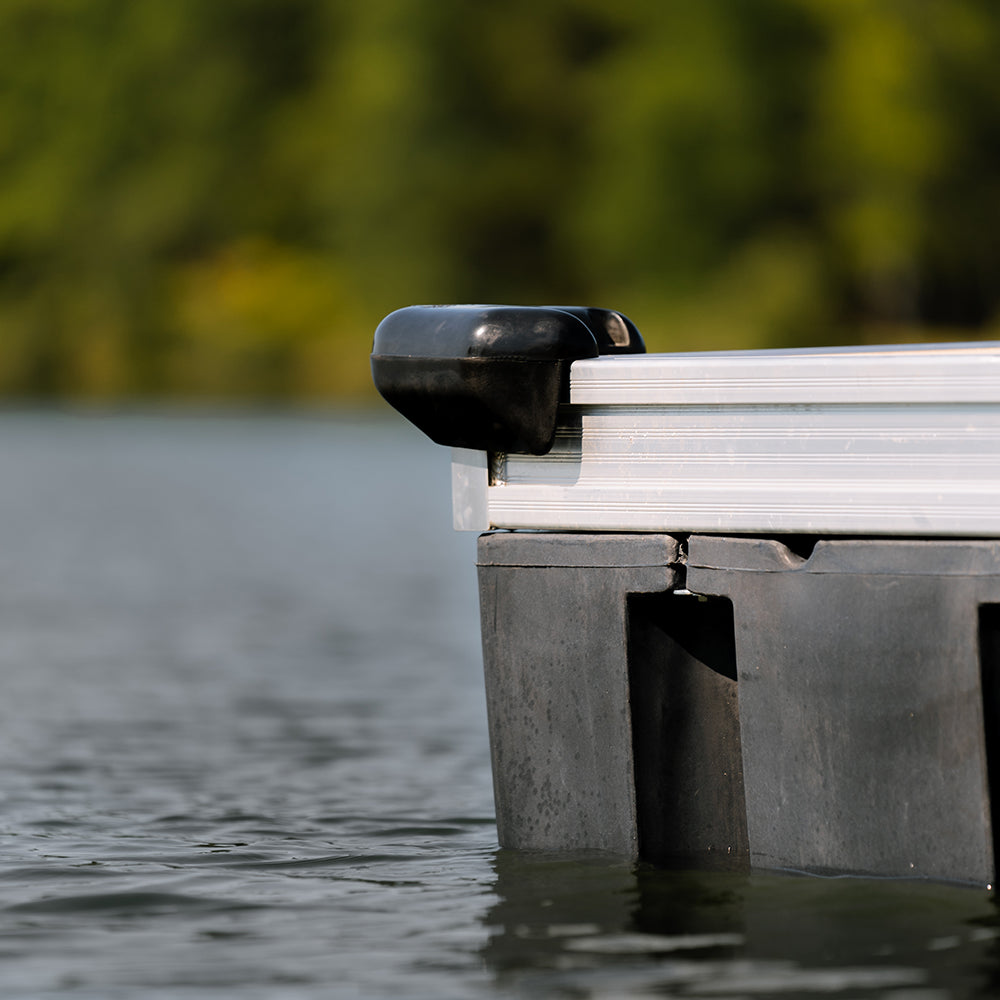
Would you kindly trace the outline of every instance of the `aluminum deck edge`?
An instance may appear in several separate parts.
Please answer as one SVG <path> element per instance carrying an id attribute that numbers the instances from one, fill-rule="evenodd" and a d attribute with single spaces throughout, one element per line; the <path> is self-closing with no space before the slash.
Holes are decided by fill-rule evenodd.
<path id="1" fill-rule="evenodd" d="M 573 363 L 569 404 L 561 409 L 555 448 L 542 457 L 456 452 L 453 481 L 457 529 L 522 528 L 561 530 L 845 534 L 1000 537 L 1000 342 L 970 344 L 605 357 Z"/>

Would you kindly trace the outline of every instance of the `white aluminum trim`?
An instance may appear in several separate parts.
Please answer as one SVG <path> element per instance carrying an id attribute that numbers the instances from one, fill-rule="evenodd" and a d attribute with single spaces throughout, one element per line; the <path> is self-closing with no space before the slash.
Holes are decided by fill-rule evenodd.
<path id="1" fill-rule="evenodd" d="M 947 346 L 935 345 L 899 348 L 741 352 L 696 354 L 612 356 L 575 362 L 571 370 L 571 402 L 575 404 L 626 405 L 673 404 L 736 404 L 817 403 L 1000 402 L 1000 343 Z"/>
<path id="2" fill-rule="evenodd" d="M 453 525 L 455 530 L 466 530 L 483 531 L 489 528 L 488 499 L 487 491 L 489 478 L 487 453 L 468 449 L 452 448 L 452 481 Z"/>
<path id="3" fill-rule="evenodd" d="M 546 456 L 507 455 L 485 496 L 491 527 L 559 530 L 781 532 L 938 536 L 1000 536 L 1000 344 L 881 349 L 612 357 L 576 362 L 572 369 L 572 404 L 563 408 L 553 451 Z"/>

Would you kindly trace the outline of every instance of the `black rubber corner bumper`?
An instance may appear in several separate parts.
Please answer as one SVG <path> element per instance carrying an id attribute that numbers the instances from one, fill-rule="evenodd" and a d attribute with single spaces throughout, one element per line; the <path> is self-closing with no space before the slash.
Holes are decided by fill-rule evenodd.
<path id="1" fill-rule="evenodd" d="M 371 359 L 373 377 L 377 390 L 394 407 L 438 444 L 479 450 L 545 454 L 553 445 L 559 403 L 567 398 L 571 362 L 604 354 L 644 353 L 644 343 L 634 324 L 619 312 L 588 307 L 476 305 L 411 306 L 389 314 L 376 329 Z"/>

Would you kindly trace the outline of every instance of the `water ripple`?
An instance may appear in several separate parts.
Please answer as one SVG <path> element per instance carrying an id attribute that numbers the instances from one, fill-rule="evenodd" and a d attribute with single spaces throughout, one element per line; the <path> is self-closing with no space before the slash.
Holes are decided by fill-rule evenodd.
<path id="1" fill-rule="evenodd" d="M 226 900 L 195 897 L 181 894 L 152 891 L 128 891 L 130 892 L 51 896 L 6 907 L 7 912 L 41 914 L 66 914 L 82 912 L 112 913 L 122 915 L 174 914 L 187 911 L 228 911 L 257 908 L 250 904 Z"/>

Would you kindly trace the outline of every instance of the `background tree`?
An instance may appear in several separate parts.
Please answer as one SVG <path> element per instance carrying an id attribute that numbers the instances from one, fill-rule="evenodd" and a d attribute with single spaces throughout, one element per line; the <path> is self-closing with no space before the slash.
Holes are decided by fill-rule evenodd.
<path id="1" fill-rule="evenodd" d="M 656 350 L 992 336 L 998 328 L 1000 78 L 993 67 L 1000 37 L 1000 9 L 986 0 L 704 0 L 697 4 L 641 0 L 514 0 L 502 6 L 443 0 L 9 0 L 0 7 L 0 389 L 10 395 L 123 399 L 141 396 L 341 399 L 370 393 L 367 360 L 373 326 L 392 308 L 419 301 L 585 302 L 619 308 L 631 315 Z"/>

